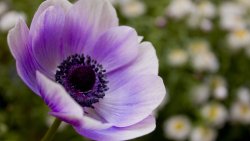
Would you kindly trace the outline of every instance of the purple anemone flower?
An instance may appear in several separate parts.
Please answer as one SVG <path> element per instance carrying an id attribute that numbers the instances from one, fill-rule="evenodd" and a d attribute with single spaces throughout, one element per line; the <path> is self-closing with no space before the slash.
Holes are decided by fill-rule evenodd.
<path id="1" fill-rule="evenodd" d="M 153 131 L 155 127 L 155 119 L 152 115 L 153 110 L 160 104 L 164 97 L 166 92 L 162 79 L 158 75 L 158 61 L 155 50 L 151 43 L 147 42 L 141 42 L 141 39 L 133 28 L 125 26 L 119 26 L 117 16 L 115 10 L 107 0 L 80 0 L 73 4 L 65 0 L 47 0 L 41 4 L 39 8 L 35 14 L 29 29 L 23 20 L 19 20 L 15 27 L 8 33 L 8 43 L 12 54 L 16 60 L 17 72 L 22 79 L 36 94 L 42 98 L 51 110 L 50 114 L 72 125 L 75 130 L 80 134 L 86 137 L 96 140 L 126 140 L 138 137 L 149 133 Z"/>

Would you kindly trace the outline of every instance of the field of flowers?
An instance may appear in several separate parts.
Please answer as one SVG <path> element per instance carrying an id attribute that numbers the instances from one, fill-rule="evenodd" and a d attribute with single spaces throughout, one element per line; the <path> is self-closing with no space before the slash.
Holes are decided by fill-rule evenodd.
<path id="1" fill-rule="evenodd" d="M 250 137 L 250 0 L 110 0 L 116 9 L 121 25 L 127 25 L 135 28 L 140 36 L 143 36 L 143 40 L 152 42 L 156 50 L 160 65 L 160 70 L 159 75 L 163 78 L 167 91 L 167 96 L 155 112 L 157 124 L 155 131 L 147 135 L 133 140 L 144 141 L 178 141 L 182 140 L 195 141 L 248 141 Z M 41 99 L 30 90 L 17 75 L 15 61 L 11 55 L 7 43 L 7 36 L 8 32 L 15 24 L 20 17 L 24 19 L 29 26 L 36 10 L 43 0 L 1 0 L 0 3 L 0 141 L 32 141 L 40 140 L 46 131 L 52 123 L 53 118 L 47 114 L 49 110 Z M 76 141 L 89 140 L 83 138 L 74 131 L 70 125 L 62 123 L 54 139 L 56 141 Z"/>

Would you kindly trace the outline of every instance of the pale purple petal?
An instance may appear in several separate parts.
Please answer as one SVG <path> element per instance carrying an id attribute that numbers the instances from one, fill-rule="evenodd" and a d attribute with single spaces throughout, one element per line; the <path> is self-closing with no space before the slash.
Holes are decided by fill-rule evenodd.
<path id="1" fill-rule="evenodd" d="M 33 56 L 30 52 L 30 44 L 28 38 L 29 30 L 27 26 L 24 21 L 20 19 L 14 28 L 11 30 L 10 31 L 8 35 L 8 43 L 12 54 L 15 58 L 17 62 L 16 64 L 17 68 L 17 71 L 19 75 L 22 79 L 35 93 L 39 95 L 36 84 L 35 71 L 38 67 L 38 65 L 35 61 L 34 57 Z"/>
<path id="2" fill-rule="evenodd" d="M 70 124 L 76 127 L 80 128 L 84 128 L 90 130 L 100 130 L 107 129 L 113 126 L 112 125 L 112 124 L 98 120 L 92 117 L 86 115 L 80 116 L 82 117 L 77 117 L 74 115 L 63 113 L 54 112 L 50 112 L 50 114 Z"/>
<path id="3" fill-rule="evenodd" d="M 34 55 L 36 59 L 44 70 L 46 70 L 51 77 L 53 78 L 57 67 L 62 61 L 62 56 L 63 56 L 61 52 L 62 40 L 62 35 L 64 24 L 65 19 L 65 15 L 63 11 L 63 9 L 58 6 L 50 6 L 42 13 L 40 15 L 38 19 L 37 18 L 37 23 L 36 27 L 31 35 L 32 41 L 32 47 Z"/>
<path id="4" fill-rule="evenodd" d="M 64 51 L 66 55 L 65 57 L 66 57 L 72 54 L 85 52 L 86 47 L 87 48 L 91 48 L 92 46 L 101 34 L 106 31 L 110 28 L 116 26 L 118 26 L 118 19 L 115 10 L 111 4 L 106 0 L 79 0 L 72 6 L 67 15 L 66 18 L 64 38 Z"/>
<path id="5" fill-rule="evenodd" d="M 9 31 L 8 38 L 8 42 L 10 49 L 10 50 L 12 54 L 15 59 L 20 59 L 18 58 L 22 57 L 23 52 L 27 50 L 28 39 L 29 31 L 29 30 L 25 22 L 21 19 L 20 18 L 17 24 L 16 24 L 14 28 Z"/>
<path id="6" fill-rule="evenodd" d="M 35 70 L 37 69 L 37 65 L 29 51 L 29 39 L 28 41 L 29 30 L 27 26 L 24 21 L 20 19 L 13 29 L 10 30 L 8 36 L 8 43 L 12 54 L 16 60 L 17 62 L 17 71 L 19 75 L 26 84 L 37 94 L 38 94 L 36 87 Z"/>
<path id="7" fill-rule="evenodd" d="M 40 17 L 40 16 L 48 7 L 53 6 L 61 7 L 65 12 L 65 14 L 72 5 L 68 0 L 47 0 L 45 1 L 40 5 L 33 18 L 31 26 L 31 31 L 32 33 L 34 29 L 35 30 L 37 24 L 39 24 L 38 18 Z"/>
<path id="8" fill-rule="evenodd" d="M 130 71 L 134 70 L 131 73 L 143 75 L 141 74 L 151 74 L 158 75 L 158 72 L 159 64 L 155 49 L 151 43 L 149 42 L 142 42 L 139 46 L 139 52 L 137 57 L 135 61 L 129 67 Z"/>
<path id="9" fill-rule="evenodd" d="M 59 118 L 62 120 L 75 126 L 81 126 L 82 128 L 91 129 L 105 129 L 111 127 L 112 125 L 108 123 L 105 123 L 101 121 L 88 116 L 86 113 L 84 116 L 83 108 L 78 104 L 71 97 L 65 90 L 61 85 L 54 82 L 39 72 L 37 72 L 37 82 L 39 91 L 42 98 L 51 110 L 50 114 Z"/>
<path id="10" fill-rule="evenodd" d="M 22 52 L 22 57 L 21 57 L 17 60 L 16 61 L 17 72 L 18 74 L 21 78 L 36 94 L 40 96 L 40 95 L 37 89 L 36 74 L 36 70 L 38 70 L 39 66 L 36 62 L 34 58 L 33 54 L 31 54 L 29 48 L 26 49 L 26 50 Z"/>
<path id="11" fill-rule="evenodd" d="M 91 139 L 101 141 L 114 141 L 127 140 L 135 138 L 149 133 L 153 131 L 155 128 L 155 121 L 154 117 L 150 116 L 145 119 L 134 125 L 126 127 L 112 127 L 108 129 L 104 130 L 90 130 L 78 127 L 74 127 L 77 132 L 82 135 Z"/>
<path id="12" fill-rule="evenodd" d="M 144 42 L 139 45 L 139 51 L 138 55 L 134 61 L 125 67 L 122 68 L 107 74 L 109 81 L 110 90 L 112 91 L 118 88 L 122 85 L 126 83 L 134 77 L 138 75 L 138 74 L 143 75 L 151 74 L 158 75 L 158 71 L 159 63 L 157 58 L 155 49 L 154 48 L 151 43 L 147 42 Z"/>
<path id="13" fill-rule="evenodd" d="M 108 72 L 112 71 L 126 65 L 135 59 L 138 53 L 138 45 L 139 45 L 138 41 L 138 37 L 136 31 L 132 28 L 124 26 L 119 26 L 121 27 L 115 27 L 110 29 L 106 32 L 99 38 L 92 51 L 89 52 L 90 56 L 94 58 L 96 60 L 101 64 L 102 64 L 107 71 Z"/>
<path id="14" fill-rule="evenodd" d="M 75 102 L 75 100 L 71 98 L 71 97 L 65 90 L 61 85 L 51 80 L 39 72 L 37 70 L 36 75 L 37 79 L 37 83 L 40 94 L 42 98 L 48 106 L 52 111 L 52 112 L 63 113 L 71 115 L 75 115 L 79 117 L 81 117 L 83 114 L 83 110 L 81 106 Z"/>
<path id="15" fill-rule="evenodd" d="M 129 82 L 122 85 L 116 90 L 107 92 L 104 98 L 100 99 L 99 103 L 95 104 L 95 109 L 104 119 L 118 127 L 122 127 L 132 125 L 142 120 L 152 113 L 155 108 L 159 105 L 165 96 L 166 92 L 162 79 L 158 76 L 154 75 L 139 75 L 130 80 Z"/>

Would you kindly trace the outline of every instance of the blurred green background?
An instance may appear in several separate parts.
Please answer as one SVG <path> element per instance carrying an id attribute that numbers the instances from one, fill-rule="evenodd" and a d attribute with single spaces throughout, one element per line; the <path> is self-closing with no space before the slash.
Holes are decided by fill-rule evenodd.
<path id="1" fill-rule="evenodd" d="M 156 49 L 160 64 L 160 75 L 164 80 L 168 93 L 167 98 L 155 113 L 157 117 L 157 128 L 153 133 L 134 140 L 149 141 L 180 140 L 203 141 L 249 141 L 250 137 L 250 62 L 250 0 L 111 0 L 117 10 L 121 25 L 126 25 L 134 27 L 140 35 L 144 37 L 144 41 L 148 41 L 152 42 Z M 24 17 L 29 25 L 36 10 L 43 0 L 0 0 L 0 141 L 35 141 L 40 140 L 53 120 L 47 113 L 48 109 L 41 99 L 31 92 L 31 90 L 21 81 L 16 72 L 15 61 L 11 55 L 7 45 L 6 38 L 8 30 L 12 27 L 18 16 Z M 64 140 L 77 141 L 86 140 L 75 132 L 71 126 L 64 125 L 58 132 L 55 137 L 55 141 Z M 209 130 L 200 130 L 195 127 L 202 127 Z"/>

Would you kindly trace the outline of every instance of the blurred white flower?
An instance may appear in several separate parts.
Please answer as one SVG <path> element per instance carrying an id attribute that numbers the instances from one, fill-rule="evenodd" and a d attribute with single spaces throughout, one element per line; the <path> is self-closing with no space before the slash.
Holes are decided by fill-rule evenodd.
<path id="1" fill-rule="evenodd" d="M 168 63 L 173 66 L 181 66 L 185 64 L 188 60 L 188 54 L 185 50 L 181 49 L 172 49 L 168 54 L 167 59 Z"/>
<path id="2" fill-rule="evenodd" d="M 223 17 L 234 16 L 240 16 L 240 17 L 244 15 L 246 13 L 246 9 L 242 7 L 242 6 L 235 2 L 226 2 L 222 3 L 219 9 L 220 13 L 220 15 L 223 19 Z"/>
<path id="3" fill-rule="evenodd" d="M 8 8 L 7 4 L 5 3 L 7 2 L 1 1 L 0 4 L 0 15 L 2 15 Z"/>
<path id="4" fill-rule="evenodd" d="M 206 18 L 212 18 L 214 17 L 216 13 L 216 9 L 213 3 L 207 0 L 204 0 L 197 4 L 195 12 L 195 14 L 198 14 L 198 16 Z"/>
<path id="5" fill-rule="evenodd" d="M 215 55 L 210 51 L 208 43 L 205 41 L 193 41 L 189 46 L 189 51 L 191 58 L 191 63 L 193 67 L 196 71 L 208 71 L 213 72 L 217 71 L 219 67 L 219 63 Z"/>
<path id="6" fill-rule="evenodd" d="M 207 83 L 203 83 L 205 84 L 201 84 L 196 86 L 192 89 L 192 97 L 195 103 L 200 104 L 201 104 L 207 101 L 210 95 L 210 91 L 209 86 Z"/>
<path id="7" fill-rule="evenodd" d="M 250 103 L 250 90 L 246 87 L 240 87 L 237 91 L 237 100 L 243 103 Z"/>
<path id="8" fill-rule="evenodd" d="M 201 21 L 200 16 L 199 18 L 196 14 L 192 14 L 187 20 L 187 25 L 191 28 L 199 28 L 199 27 L 201 23 Z"/>
<path id="9" fill-rule="evenodd" d="M 226 3 L 222 3 L 220 7 L 220 16 L 221 20 L 220 23 L 222 27 L 223 28 L 229 30 L 234 30 L 239 28 L 243 28 L 246 27 L 245 23 L 243 19 L 244 14 L 246 13 L 246 9 L 240 5 L 234 2 L 224 2 Z"/>
<path id="10" fill-rule="evenodd" d="M 204 31 L 211 31 L 212 27 L 213 29 L 213 24 L 210 19 L 206 18 L 202 18 L 195 15 L 193 15 L 189 17 L 187 21 L 188 26 L 191 28 L 198 28 Z"/>
<path id="11" fill-rule="evenodd" d="M 205 105 L 201 108 L 201 114 L 206 121 L 216 127 L 222 127 L 226 121 L 227 119 L 227 114 L 228 116 L 226 108 L 221 104 L 217 103 L 210 103 Z"/>
<path id="12" fill-rule="evenodd" d="M 204 31 L 210 31 L 212 29 L 213 25 L 211 21 L 211 18 L 214 18 L 216 14 L 216 10 L 214 4 L 209 1 L 205 0 L 204 1 L 200 1 L 198 4 L 194 5 L 194 9 L 193 9 L 190 17 L 188 18 L 187 23 L 189 27 L 194 28 L 199 28 Z"/>
<path id="13" fill-rule="evenodd" d="M 232 121 L 244 124 L 250 124 L 250 103 L 245 103 L 237 101 L 238 102 L 233 103 L 230 110 L 231 114 L 231 117 Z"/>
<path id="14" fill-rule="evenodd" d="M 209 31 L 213 28 L 213 24 L 210 20 L 206 19 L 204 19 L 201 21 L 200 28 L 204 31 Z"/>
<path id="15" fill-rule="evenodd" d="M 219 100 L 225 100 L 223 99 L 227 98 L 228 95 L 227 84 L 224 78 L 219 76 L 214 76 L 216 77 L 212 77 L 210 81 L 211 81 L 210 84 L 211 82 L 212 91 L 214 98 L 218 99 Z"/>
<path id="16" fill-rule="evenodd" d="M 192 130 L 190 138 L 190 141 L 215 141 L 217 134 L 217 133 L 214 129 L 207 127 L 201 126 L 197 126 L 199 127 L 196 127 Z"/>
<path id="17" fill-rule="evenodd" d="M 14 27 L 14 26 L 18 20 L 18 19 L 22 18 L 22 19 L 26 20 L 26 15 L 24 13 L 15 11 L 10 11 L 6 13 L 5 13 L 0 20 L 0 30 L 5 32 L 9 30 L 13 27 Z"/>
<path id="18" fill-rule="evenodd" d="M 231 49 L 235 50 L 248 46 L 250 43 L 250 31 L 246 29 L 242 28 L 240 29 L 238 29 L 233 31 L 228 35 L 227 39 Z"/>
<path id="19" fill-rule="evenodd" d="M 190 0 L 173 0 L 173 2 L 172 0 L 170 4 L 166 9 L 166 15 L 167 15 L 174 18 L 179 19 L 183 18 L 183 17 L 187 16 L 192 13 L 194 9 L 194 5 L 192 1 Z"/>
<path id="20" fill-rule="evenodd" d="M 228 95 L 227 88 L 225 85 L 219 85 L 221 86 L 217 86 L 214 91 L 214 97 L 217 99 L 223 100 L 223 99 L 227 98 Z"/>
<path id="21" fill-rule="evenodd" d="M 146 11 L 146 7 L 144 3 L 142 1 L 138 0 L 125 0 L 127 1 L 120 2 L 121 7 L 121 11 L 124 16 L 128 18 L 133 18 L 143 15 Z"/>
<path id="22" fill-rule="evenodd" d="M 166 136 L 166 137 L 177 140 L 185 140 L 188 136 L 190 132 L 191 128 L 191 124 L 189 120 L 186 116 L 180 115 L 176 115 L 178 116 L 174 116 L 167 120 L 164 124 L 164 132 Z"/>
<path id="23" fill-rule="evenodd" d="M 236 16 L 226 16 L 222 18 L 221 16 L 221 19 L 220 24 L 223 29 L 229 30 L 233 30 L 241 28 L 245 28 L 246 26 L 246 24 L 242 17 Z"/>

